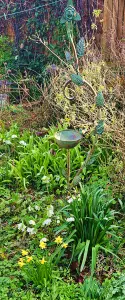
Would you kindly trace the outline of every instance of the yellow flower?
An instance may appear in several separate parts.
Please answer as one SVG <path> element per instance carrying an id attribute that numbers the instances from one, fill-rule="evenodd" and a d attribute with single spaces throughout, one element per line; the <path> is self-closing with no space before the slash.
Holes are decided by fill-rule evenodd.
<path id="1" fill-rule="evenodd" d="M 46 247 L 46 243 L 42 241 L 41 241 L 39 245 L 39 246 L 41 249 L 45 249 Z"/>
<path id="2" fill-rule="evenodd" d="M 44 258 L 44 256 L 41 261 L 40 259 L 40 263 L 43 264 L 47 262 Z"/>
<path id="3" fill-rule="evenodd" d="M 19 258 L 19 261 L 22 262 L 23 262 L 23 258 Z"/>
<path id="4" fill-rule="evenodd" d="M 22 250 L 22 256 L 24 256 L 28 255 L 28 251 L 24 250 Z"/>
<path id="5" fill-rule="evenodd" d="M 33 260 L 33 257 L 31 256 L 26 256 L 27 262 L 29 262 Z"/>
<path id="6" fill-rule="evenodd" d="M 63 243 L 62 247 L 66 249 L 68 246 L 68 244 L 67 243 Z"/>
<path id="7" fill-rule="evenodd" d="M 24 266 L 26 264 L 23 262 L 23 258 L 21 261 L 21 258 L 18 262 L 18 264 L 20 267 L 20 268 Z"/>
<path id="8" fill-rule="evenodd" d="M 2 253 L 0 254 L 1 258 L 4 258 L 2 259 L 6 258 L 6 255 L 4 253 Z"/>
<path id="9" fill-rule="evenodd" d="M 63 240 L 63 237 L 62 239 L 59 235 L 55 240 L 54 242 L 58 244 L 61 244 Z"/>

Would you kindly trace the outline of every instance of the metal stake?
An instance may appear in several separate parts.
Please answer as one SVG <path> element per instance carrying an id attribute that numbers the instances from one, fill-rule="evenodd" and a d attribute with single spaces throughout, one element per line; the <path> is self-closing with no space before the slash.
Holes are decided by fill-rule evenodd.
<path id="1" fill-rule="evenodd" d="M 70 149 L 68 149 L 67 152 L 67 184 L 69 190 L 70 187 Z"/>

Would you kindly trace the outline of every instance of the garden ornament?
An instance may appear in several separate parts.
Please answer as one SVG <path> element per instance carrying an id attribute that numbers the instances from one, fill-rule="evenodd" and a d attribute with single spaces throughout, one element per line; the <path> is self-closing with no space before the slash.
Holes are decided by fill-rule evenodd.
<path id="1" fill-rule="evenodd" d="M 64 86 L 63 92 L 65 96 L 68 100 L 73 100 L 75 95 L 66 97 L 66 89 L 72 82 L 74 85 L 81 86 L 86 86 L 90 89 L 92 90 L 94 97 L 96 97 L 96 105 L 99 110 L 99 115 L 101 118 L 101 109 L 104 105 L 104 98 L 101 90 L 97 94 L 96 92 L 93 88 L 87 81 L 83 79 L 79 73 L 79 68 L 78 59 L 84 56 L 85 50 L 85 41 L 83 37 L 81 37 L 77 44 L 75 46 L 73 38 L 73 22 L 76 21 L 80 21 L 81 18 L 79 14 L 74 8 L 72 0 L 69 0 L 68 3 L 67 7 L 65 8 L 64 13 L 60 21 L 62 25 L 63 24 L 66 23 L 67 33 L 67 34 L 73 50 L 74 60 L 75 58 L 76 73 L 70 74 L 70 78 L 66 83 Z M 70 187 L 70 149 L 75 147 L 82 139 L 83 137 L 78 131 L 68 129 L 70 130 L 63 130 L 55 134 L 55 140 L 59 147 L 67 149 L 67 183 L 69 189 Z M 82 171 L 84 167 L 88 162 L 94 150 L 94 145 L 88 153 L 86 160 L 78 171 L 72 182 L 73 184 L 77 183 L 77 179 L 79 182 L 79 176 Z M 104 121 L 100 119 L 95 129 L 95 134 L 101 135 L 104 131 Z M 66 51 L 65 56 L 67 61 L 70 62 L 72 56 L 71 53 Z"/>

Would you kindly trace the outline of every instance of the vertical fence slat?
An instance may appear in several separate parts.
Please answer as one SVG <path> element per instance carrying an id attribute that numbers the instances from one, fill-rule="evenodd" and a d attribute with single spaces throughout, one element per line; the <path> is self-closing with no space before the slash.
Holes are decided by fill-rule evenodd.
<path id="1" fill-rule="evenodd" d="M 113 4 L 113 0 L 105 0 L 104 3 L 104 12 L 103 23 L 103 27 L 102 44 L 102 51 L 106 59 L 109 59 L 110 57 L 110 52 L 111 36 L 112 20 L 112 14 Z"/>
<path id="2" fill-rule="evenodd" d="M 122 22 L 125 22 L 124 17 L 124 0 L 119 0 L 118 16 L 118 20 L 117 33 L 118 38 L 121 39 L 123 36 L 123 25 L 124 23 Z"/>
<path id="3" fill-rule="evenodd" d="M 124 4 L 124 13 L 123 26 L 123 36 L 125 39 L 125 2 Z"/>
<path id="4" fill-rule="evenodd" d="M 113 0 L 113 10 L 112 25 L 112 32 L 111 45 L 111 49 L 114 57 L 115 55 L 116 57 L 117 49 L 116 45 L 117 37 L 117 33 L 118 17 L 118 0 Z"/>

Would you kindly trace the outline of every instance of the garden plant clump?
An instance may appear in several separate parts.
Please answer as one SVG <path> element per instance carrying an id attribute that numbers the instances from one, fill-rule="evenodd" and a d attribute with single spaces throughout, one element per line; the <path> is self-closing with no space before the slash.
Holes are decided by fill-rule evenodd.
<path id="1" fill-rule="evenodd" d="M 110 66 L 103 60 L 99 51 L 92 44 L 93 38 L 87 42 L 79 33 L 78 27 L 81 17 L 73 5 L 73 0 L 69 0 L 60 18 L 58 29 L 67 34 L 64 46 L 65 53 L 60 55 L 55 46 L 49 45 L 43 38 L 38 26 L 28 42 L 39 46 L 34 49 L 42 48 L 49 57 L 44 70 L 44 80 L 32 74 L 20 67 L 17 74 L 13 68 L 13 47 L 7 38 L 1 37 L 0 42 L 3 41 L 3 47 L 1 51 L 5 52 L 5 63 L 3 53 L 1 65 L 2 69 L 1 73 L 2 79 L 9 79 L 12 83 L 12 89 L 10 93 L 10 105 L 1 108 L 0 133 L 0 187 L 1 217 L 0 278 L 0 299 L 5 300 L 12 299 L 33 300 L 37 299 L 60 300 L 92 300 L 125 300 L 125 238 L 124 234 L 125 218 L 125 192 L 124 188 L 125 178 L 125 162 L 124 151 L 125 147 L 124 134 L 124 82 L 121 78 L 122 68 L 116 69 Z M 70 176 L 68 179 L 67 168 L 67 149 L 58 147 L 54 135 L 68 129 L 78 133 L 82 138 L 78 144 L 70 150 Z M 102 11 L 94 11 L 93 15 L 98 18 Z M 28 25 L 34 23 L 34 18 L 29 18 Z M 35 67 L 35 73 L 38 67 L 38 60 Z M 8 43 L 8 51 L 4 46 Z M 96 24 L 92 26 L 94 32 Z M 19 63 L 20 57 L 16 57 Z"/>

